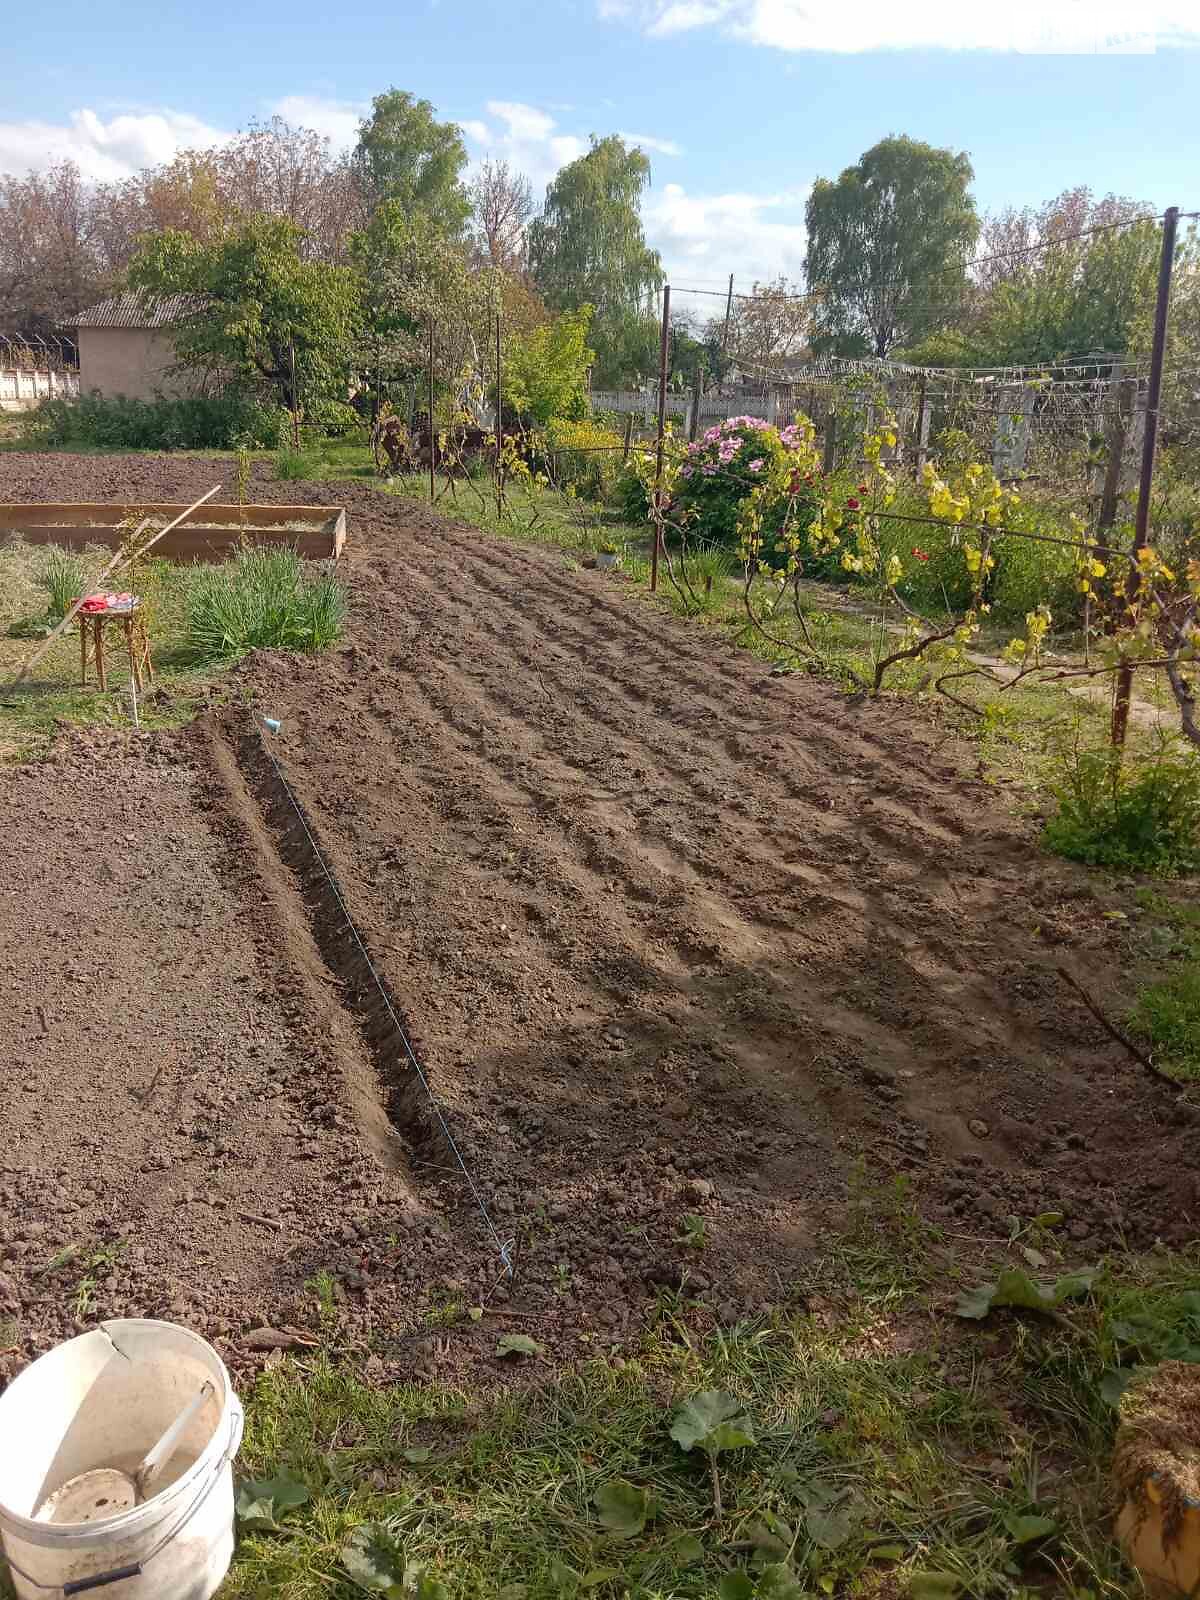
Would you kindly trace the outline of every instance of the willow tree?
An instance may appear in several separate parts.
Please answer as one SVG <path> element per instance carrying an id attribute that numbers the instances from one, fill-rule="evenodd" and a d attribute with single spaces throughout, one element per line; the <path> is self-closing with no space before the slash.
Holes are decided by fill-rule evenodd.
<path id="1" fill-rule="evenodd" d="M 575 311 L 588 304 L 596 308 L 589 338 L 596 353 L 596 379 L 602 387 L 648 372 L 656 345 L 653 301 L 664 280 L 660 257 L 646 243 L 640 213 L 641 198 L 650 180 L 650 165 L 644 153 L 615 136 L 592 140 L 590 152 L 564 167 L 548 187 L 543 214 L 531 224 L 528 235 L 528 266 L 544 301 L 554 311 Z"/>
<path id="2" fill-rule="evenodd" d="M 967 259 L 979 233 L 979 219 L 968 187 L 974 176 L 968 156 L 900 136 L 881 140 L 834 181 L 816 180 L 807 207 L 807 283 L 814 300 L 815 346 L 838 353 L 886 356 L 897 344 L 910 343 L 954 317 L 967 291 Z"/>

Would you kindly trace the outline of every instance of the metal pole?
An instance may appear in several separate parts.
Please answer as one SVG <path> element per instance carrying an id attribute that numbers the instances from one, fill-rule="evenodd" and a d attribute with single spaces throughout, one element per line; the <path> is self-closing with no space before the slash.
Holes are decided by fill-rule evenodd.
<path id="1" fill-rule="evenodd" d="M 670 327 L 670 285 L 664 286 L 660 350 L 656 465 L 654 500 L 655 535 L 652 557 L 650 589 L 653 593 L 657 590 L 659 557 L 663 542 L 662 492 L 661 488 L 664 462 L 667 376 L 668 368 Z"/>
<path id="2" fill-rule="evenodd" d="M 1153 339 L 1146 399 L 1145 427 L 1131 567 L 1125 587 L 1127 618 L 1132 622 L 1142 587 L 1142 576 L 1137 556 L 1149 543 L 1149 522 L 1159 420 L 1159 413 L 1172 275 L 1179 207 L 1169 207 L 1164 216 L 1162 247 L 1158 280 Z M 1118 674 L 1114 701 L 1111 738 L 1114 748 L 1122 749 L 1125 744 L 1135 668 L 1130 660 L 1123 660 Z"/>
<path id="3" fill-rule="evenodd" d="M 702 365 L 698 367 L 693 390 L 688 436 L 690 442 L 695 442 L 699 429 L 701 402 L 703 391 L 703 369 Z"/>
<path id="4" fill-rule="evenodd" d="M 502 308 L 498 301 L 496 319 L 496 412 L 495 416 L 496 438 L 495 467 L 495 485 L 497 509 L 497 516 L 501 517 L 503 506 L 502 429 Z"/>
<path id="5" fill-rule="evenodd" d="M 721 348 L 722 358 L 727 354 L 731 319 L 734 281 L 734 274 L 731 273 L 729 279 L 727 306 L 724 322 Z"/>
<path id="6" fill-rule="evenodd" d="M 431 317 L 429 325 L 428 348 L 428 415 L 429 437 L 429 473 L 431 502 L 436 499 L 435 466 L 436 437 L 434 422 L 434 337 L 435 323 Z"/>
<path id="7" fill-rule="evenodd" d="M 298 400 L 296 384 L 296 365 L 294 337 L 290 345 L 291 387 L 293 436 L 294 447 L 298 450 L 300 445 L 299 426 Z"/>
<path id="8" fill-rule="evenodd" d="M 622 454 L 622 463 L 627 462 L 630 451 L 634 420 L 633 413 L 629 412 L 626 416 Z"/>

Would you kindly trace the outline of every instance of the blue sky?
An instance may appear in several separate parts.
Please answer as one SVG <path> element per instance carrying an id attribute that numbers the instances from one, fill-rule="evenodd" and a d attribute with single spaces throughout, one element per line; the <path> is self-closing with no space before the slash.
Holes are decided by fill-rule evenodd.
<path id="1" fill-rule="evenodd" d="M 532 0 L 341 0 L 209 0 L 204 6 L 124 0 L 104 5 L 61 0 L 53 6 L 21 7 L 21 25 L 9 34 L 0 127 L 0 170 L 20 172 L 70 154 L 95 178 L 115 178 L 278 111 L 347 143 L 370 96 L 393 85 L 421 94 L 465 128 L 473 160 L 494 152 L 526 169 L 540 192 L 558 165 L 585 149 L 588 134 L 618 131 L 645 140 L 655 172 L 645 220 L 676 284 L 716 285 L 732 270 L 742 286 L 770 272 L 800 272 L 804 201 L 814 176 L 834 176 L 881 136 L 901 132 L 971 153 L 980 208 L 1039 202 L 1078 182 L 1166 205 L 1200 206 L 1200 0 L 1149 0 L 1130 23 L 1129 0 L 985 0 L 877 0 L 572 0 L 540 5 Z"/>

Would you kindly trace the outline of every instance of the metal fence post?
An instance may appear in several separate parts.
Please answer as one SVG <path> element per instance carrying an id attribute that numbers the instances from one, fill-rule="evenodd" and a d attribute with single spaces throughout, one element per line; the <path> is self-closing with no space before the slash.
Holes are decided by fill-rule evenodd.
<path id="1" fill-rule="evenodd" d="M 656 466 L 654 500 L 655 526 L 650 585 L 651 593 L 657 590 L 659 558 L 663 543 L 662 479 L 664 466 L 667 375 L 668 369 L 670 324 L 670 285 L 665 285 L 663 293 L 663 305 L 660 350 Z"/>
<path id="2" fill-rule="evenodd" d="M 428 346 L 428 415 L 429 437 L 429 472 L 431 504 L 436 498 L 435 469 L 436 439 L 434 419 L 434 349 L 435 323 L 431 317 L 429 325 Z"/>
<path id="3" fill-rule="evenodd" d="M 1138 556 L 1149 544 L 1149 521 L 1155 462 L 1170 294 L 1179 208 L 1174 206 L 1165 211 L 1155 313 L 1153 340 L 1147 388 L 1143 447 L 1131 566 L 1125 588 L 1127 618 L 1132 620 L 1142 591 L 1143 581 Z M 1130 660 L 1123 659 L 1118 673 L 1113 710 L 1111 737 L 1114 748 L 1122 749 L 1125 744 L 1135 668 Z"/>

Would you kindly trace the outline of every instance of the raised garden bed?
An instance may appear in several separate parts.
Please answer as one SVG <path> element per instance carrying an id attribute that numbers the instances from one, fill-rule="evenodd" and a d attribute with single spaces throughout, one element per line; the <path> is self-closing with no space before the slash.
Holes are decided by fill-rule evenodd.
<path id="1" fill-rule="evenodd" d="M 155 548 L 155 553 L 177 561 L 222 561 L 242 543 L 277 543 L 294 547 L 303 559 L 338 559 L 346 540 L 346 511 L 338 506 L 245 505 L 207 503 L 187 522 L 165 535 Z M 152 517 L 161 526 L 177 517 L 188 507 L 186 503 L 17 503 L 0 505 L 0 537 L 13 533 L 32 544 L 52 544 L 73 548 L 100 545 L 116 549 L 131 529 L 130 518 Z"/>

